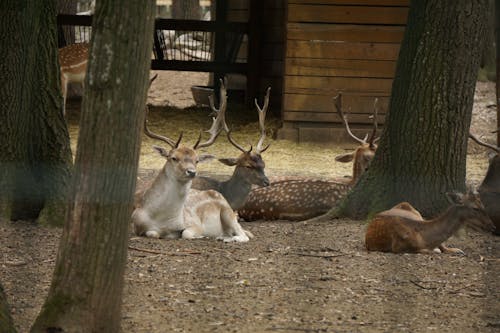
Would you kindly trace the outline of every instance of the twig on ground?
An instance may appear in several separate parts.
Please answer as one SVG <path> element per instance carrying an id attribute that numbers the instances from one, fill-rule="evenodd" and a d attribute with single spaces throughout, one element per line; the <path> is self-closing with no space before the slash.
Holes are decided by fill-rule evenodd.
<path id="1" fill-rule="evenodd" d="M 198 255 L 203 253 L 201 252 L 197 251 L 193 251 L 173 252 L 164 252 L 153 250 L 141 248 L 134 247 L 132 246 L 128 246 L 128 249 L 147 253 L 163 255 L 174 256 L 181 256 Z"/>

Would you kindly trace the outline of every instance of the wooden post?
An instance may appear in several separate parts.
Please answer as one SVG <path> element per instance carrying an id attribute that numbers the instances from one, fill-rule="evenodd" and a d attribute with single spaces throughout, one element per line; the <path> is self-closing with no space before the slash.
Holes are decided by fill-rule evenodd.
<path id="1" fill-rule="evenodd" d="M 253 100 L 257 95 L 258 87 L 260 76 L 260 67 L 261 51 L 260 53 L 261 45 L 262 26 L 263 4 L 265 2 L 258 0 L 250 0 L 249 17 L 248 49 L 247 59 L 248 69 L 246 77 L 247 79 L 247 84 L 245 98 L 245 103 L 251 107 Z"/>
<path id="2" fill-rule="evenodd" d="M 227 0 L 216 0 L 216 17 L 215 17 L 217 28 L 215 34 L 215 42 L 214 63 L 226 63 L 226 34 L 224 30 L 223 32 L 223 27 L 227 21 L 227 13 L 228 5 Z M 225 72 L 215 71 L 214 74 L 214 97 L 218 103 L 218 99 L 220 88 L 220 79 L 224 79 Z"/>

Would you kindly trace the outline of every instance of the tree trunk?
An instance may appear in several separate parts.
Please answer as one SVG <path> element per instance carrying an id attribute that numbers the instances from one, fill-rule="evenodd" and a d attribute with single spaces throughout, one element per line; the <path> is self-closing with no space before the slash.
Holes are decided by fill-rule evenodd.
<path id="1" fill-rule="evenodd" d="M 61 225 L 65 214 L 65 205 L 72 164 L 69 136 L 62 112 L 62 101 L 58 71 L 57 54 L 56 10 L 54 1 L 25 1 L 9 0 L 0 4 L 0 12 L 3 17 L 8 17 L 8 20 L 0 20 L 0 28 L 2 32 L 0 39 L 2 80 L 4 84 L 0 92 L 0 137 L 0 189 L 0 216 L 9 217 L 13 220 L 27 220 L 36 219 L 43 208 L 47 209 L 45 216 L 47 222 Z"/>
<path id="2" fill-rule="evenodd" d="M 471 117 L 475 85 L 479 64 L 486 17 L 487 1 L 446 1 L 428 0 L 411 2 L 407 26 L 398 61 L 386 123 L 376 155 L 370 166 L 336 213 L 355 218 L 363 218 L 372 213 L 386 209 L 402 201 L 409 201 L 425 216 L 435 215 L 447 206 L 444 192 L 454 190 L 465 191 L 467 140 Z"/>
<path id="3" fill-rule="evenodd" d="M 2 286 L 0 283 L 0 333 L 15 333 L 16 331 L 10 313 L 10 309 Z"/>
<path id="4" fill-rule="evenodd" d="M 172 0 L 172 18 L 177 19 L 188 19 L 201 20 L 201 8 L 198 0 Z"/>
<path id="5" fill-rule="evenodd" d="M 67 216 L 68 220 L 64 229 L 49 295 L 31 332 L 46 332 L 49 328 L 58 332 L 118 332 L 120 327 L 123 278 L 127 254 L 128 233 L 139 158 L 140 137 L 143 121 L 151 53 L 154 18 L 155 1 L 131 0 L 125 2 L 118 0 L 102 0 L 97 2 L 93 26 L 93 39 L 90 52 L 89 72 L 85 83 L 80 134 L 78 143 L 74 178 L 75 194 Z"/>
<path id="6" fill-rule="evenodd" d="M 496 81 L 496 58 L 495 35 L 495 0 L 488 0 L 488 12 L 487 17 L 486 32 L 484 36 L 484 44 L 483 51 L 481 55 L 481 63 L 478 78 L 479 81 Z"/>

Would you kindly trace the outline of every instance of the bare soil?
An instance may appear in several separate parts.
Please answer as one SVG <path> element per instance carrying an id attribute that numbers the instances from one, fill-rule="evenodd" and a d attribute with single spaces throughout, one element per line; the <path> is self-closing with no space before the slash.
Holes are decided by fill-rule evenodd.
<path id="1" fill-rule="evenodd" d="M 284 221 L 241 223 L 257 237 L 245 244 L 227 244 L 212 240 L 155 240 L 136 237 L 130 232 L 129 254 L 123 303 L 123 332 L 473 332 L 498 332 L 500 328 L 500 245 L 498 237 L 472 232 L 449 240 L 448 244 L 465 250 L 466 256 L 368 253 L 363 246 L 365 222 L 342 219 L 323 223 L 291 222 Z M 0 219 L 0 280 L 5 288 L 18 331 L 27 333 L 47 294 L 54 265 L 61 230 L 39 226 L 26 222 L 12 223 Z M 190 85 L 206 85 L 206 74 L 164 72 L 150 93 L 149 100 L 153 105 L 184 108 L 192 105 Z M 313 164 L 307 159 L 294 162 L 292 173 L 285 166 L 273 167 L 274 153 L 266 155 L 267 168 L 274 174 L 295 174 L 310 175 L 311 170 L 324 169 L 318 172 L 321 178 L 349 173 L 349 169 L 334 163 L 321 163 L 325 158 L 330 159 L 340 149 L 305 145 Z M 494 129 L 496 120 L 494 84 L 478 83 L 474 108 L 473 131 L 482 134 Z M 478 184 L 486 171 L 487 160 L 485 150 L 471 144 L 468 160 L 468 178 L 471 184 Z M 291 143 L 272 142 L 280 153 L 297 156 L 295 150 L 305 148 Z M 162 163 L 144 152 L 141 158 L 141 170 L 159 168 Z M 221 174 L 230 173 L 213 162 L 213 168 L 206 171 Z M 484 139 L 494 143 L 493 134 L 487 134 Z M 77 116 L 72 115 L 69 120 L 71 127 Z M 238 124 L 240 129 L 248 124 Z M 150 157 L 150 163 L 143 162 Z"/>

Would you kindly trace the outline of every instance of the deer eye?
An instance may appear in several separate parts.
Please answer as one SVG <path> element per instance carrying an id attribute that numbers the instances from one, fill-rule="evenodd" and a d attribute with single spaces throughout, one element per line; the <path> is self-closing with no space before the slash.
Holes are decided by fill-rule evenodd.
<path id="1" fill-rule="evenodd" d="M 177 157 L 172 157 L 172 161 L 174 162 L 178 162 L 179 161 Z"/>

